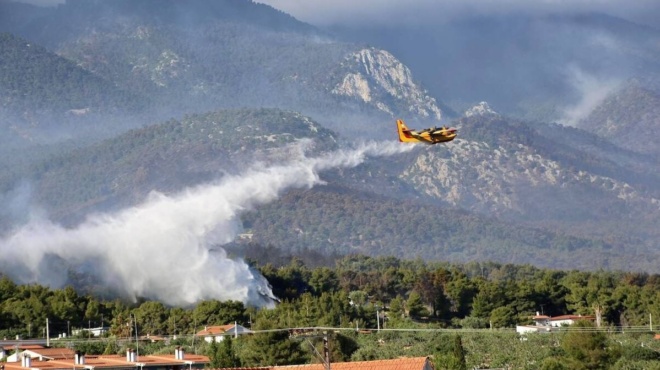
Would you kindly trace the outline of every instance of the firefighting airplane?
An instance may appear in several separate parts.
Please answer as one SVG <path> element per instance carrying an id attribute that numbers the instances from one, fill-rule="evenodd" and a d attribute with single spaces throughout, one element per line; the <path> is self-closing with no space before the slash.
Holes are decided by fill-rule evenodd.
<path id="1" fill-rule="evenodd" d="M 398 119 L 397 122 L 398 133 L 400 142 L 423 143 L 431 145 L 451 141 L 457 136 L 457 130 L 454 128 L 441 127 L 439 128 L 435 127 L 417 131 L 408 129 L 403 120 Z"/>

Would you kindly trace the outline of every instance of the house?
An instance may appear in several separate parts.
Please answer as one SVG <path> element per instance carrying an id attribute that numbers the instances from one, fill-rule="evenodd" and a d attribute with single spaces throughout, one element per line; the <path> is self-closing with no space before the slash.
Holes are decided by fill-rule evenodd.
<path id="1" fill-rule="evenodd" d="M 432 370 L 434 369 L 428 357 L 416 357 L 412 358 L 402 358 L 386 360 L 361 361 L 353 362 L 334 362 L 330 365 L 332 370 L 416 370 Z M 326 370 L 324 364 L 317 364 L 300 365 L 278 366 L 270 366 L 255 368 L 243 368 L 240 370 Z"/>
<path id="2" fill-rule="evenodd" d="M 158 370 L 164 369 L 177 370 L 203 369 L 209 362 L 208 356 L 194 355 L 185 354 L 183 349 L 177 348 L 173 355 L 158 355 L 138 356 L 136 352 L 132 350 L 127 350 L 126 356 L 113 355 L 87 356 L 79 352 L 75 352 L 73 358 L 69 359 L 49 360 L 45 360 L 33 359 L 28 356 L 22 356 L 20 362 L 4 363 L 5 370 L 90 370 L 97 369 L 101 370 L 105 369 Z"/>
<path id="3" fill-rule="evenodd" d="M 555 331 L 558 331 L 558 328 L 549 326 L 527 325 L 517 325 L 516 327 L 516 331 L 518 334 L 537 333 L 543 333 Z"/>
<path id="4" fill-rule="evenodd" d="M 40 345 L 13 345 L 11 346 L 0 346 L 0 360 L 6 359 L 7 358 L 12 356 L 14 355 L 8 355 L 13 351 L 18 352 L 23 350 L 30 349 L 43 349 L 44 347 Z M 18 357 L 16 356 L 16 360 L 14 361 L 18 361 Z"/>
<path id="5" fill-rule="evenodd" d="M 89 332 L 91 336 L 98 337 L 102 336 L 109 331 L 110 327 L 96 327 L 94 328 L 86 328 L 76 329 L 72 330 L 72 335 L 76 336 L 85 333 Z"/>
<path id="6" fill-rule="evenodd" d="M 75 351 L 68 348 L 46 348 L 38 345 L 37 348 L 22 349 L 19 347 L 18 351 L 7 357 L 7 362 L 20 362 L 22 357 L 27 356 L 34 360 L 43 361 L 69 359 L 73 359 Z"/>
<path id="7" fill-rule="evenodd" d="M 561 315 L 563 316 L 558 316 L 550 318 L 550 325 L 553 326 L 558 327 L 572 325 L 579 320 L 585 320 L 594 321 L 597 319 L 593 316 L 571 315 Z"/>
<path id="8" fill-rule="evenodd" d="M 199 337 L 203 337 L 206 342 L 210 343 L 214 341 L 219 342 L 223 340 L 225 336 L 229 335 L 236 336 L 246 334 L 250 334 L 254 332 L 240 325 L 236 324 L 228 324 L 230 325 L 212 326 L 207 326 L 196 334 Z"/>
<path id="9" fill-rule="evenodd" d="M 161 336 L 155 335 L 145 334 L 147 335 L 140 336 L 139 339 L 141 341 L 154 343 L 159 342 L 168 342 L 167 338 Z"/>
<path id="10" fill-rule="evenodd" d="M 552 317 L 546 315 L 542 315 L 537 312 L 532 318 L 534 325 L 517 325 L 516 328 L 517 333 L 521 334 L 532 333 L 545 333 L 559 330 L 562 326 L 569 326 L 580 320 L 586 320 L 595 321 L 595 316 L 569 315 L 564 315 Z"/>

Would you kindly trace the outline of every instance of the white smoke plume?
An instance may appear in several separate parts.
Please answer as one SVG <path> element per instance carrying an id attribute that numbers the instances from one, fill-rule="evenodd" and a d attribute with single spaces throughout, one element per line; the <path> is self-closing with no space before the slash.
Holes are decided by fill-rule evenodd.
<path id="1" fill-rule="evenodd" d="M 569 81 L 580 95 L 580 99 L 574 104 L 565 108 L 559 123 L 568 126 L 578 127 L 581 120 L 587 117 L 600 103 L 606 99 L 609 94 L 617 90 L 621 84 L 620 80 L 614 78 L 603 80 L 589 74 L 574 66 L 570 66 L 568 70 Z"/>
<path id="2" fill-rule="evenodd" d="M 110 286 L 121 289 L 128 295 L 149 297 L 171 305 L 188 305 L 204 299 L 236 300 L 255 305 L 270 305 L 272 294 L 265 279 L 250 269 L 244 261 L 230 259 L 223 250 L 215 247 L 232 241 L 240 231 L 239 214 L 256 206 L 276 200 L 284 190 L 291 188 L 308 188 L 320 183 L 319 171 L 342 167 L 354 167 L 364 162 L 367 157 L 390 155 L 410 150 L 412 146 L 383 142 L 364 144 L 355 149 L 339 150 L 318 158 L 308 158 L 303 155 L 284 164 L 252 167 L 239 176 L 227 176 L 218 182 L 187 189 L 176 195 L 168 196 L 161 193 L 152 193 L 144 203 L 112 214 L 98 214 L 89 216 L 86 221 L 73 228 L 65 228 L 46 220 L 34 220 L 0 240 L 0 269 L 21 282 L 36 282 L 56 288 L 66 280 L 66 272 L 49 262 L 60 258 L 77 265 L 92 265 L 98 275 Z"/>

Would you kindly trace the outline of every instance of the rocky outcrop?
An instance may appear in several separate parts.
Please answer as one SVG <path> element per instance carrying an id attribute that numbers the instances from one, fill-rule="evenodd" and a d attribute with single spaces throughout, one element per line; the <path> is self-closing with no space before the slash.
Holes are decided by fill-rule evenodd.
<path id="1" fill-rule="evenodd" d="M 332 94 L 354 98 L 363 102 L 391 115 L 404 112 L 439 121 L 442 117 L 442 113 L 436 104 L 436 100 L 432 97 L 414 81 L 410 70 L 390 53 L 384 50 L 371 48 L 360 50 L 347 56 L 341 66 L 342 77 L 332 89 Z"/>

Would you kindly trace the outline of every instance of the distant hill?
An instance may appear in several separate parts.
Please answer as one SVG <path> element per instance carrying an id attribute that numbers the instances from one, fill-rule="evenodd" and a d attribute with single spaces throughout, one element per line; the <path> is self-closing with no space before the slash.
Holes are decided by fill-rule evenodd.
<path id="1" fill-rule="evenodd" d="M 2 108 L 20 114 L 33 114 L 54 113 L 76 115 L 91 113 L 115 111 L 119 109 L 130 112 L 136 109 L 136 95 L 120 91 L 111 83 L 81 68 L 71 61 L 58 56 L 31 42 L 7 33 L 0 33 L 0 91 L 2 91 Z"/>
<path id="2" fill-rule="evenodd" d="M 530 228 L 524 228 L 485 217 L 426 203 L 381 197 L 330 186 L 322 186 L 306 191 L 292 191 L 278 201 L 243 216 L 245 231 L 252 234 L 252 240 L 259 243 L 277 245 L 294 252 L 308 248 L 336 254 L 354 253 L 384 256 L 398 256 L 409 259 L 420 258 L 427 260 L 459 261 L 463 262 L 481 260 L 504 262 L 529 263 L 539 266 L 561 266 L 580 269 L 632 269 L 655 270 L 653 263 L 660 262 L 660 255 L 656 252 L 649 254 L 645 257 L 656 262 L 634 261 L 628 260 L 626 253 L 641 254 L 643 249 L 624 253 L 612 244 L 595 239 L 582 238 Z"/>
<path id="3" fill-rule="evenodd" d="M 184 187 L 219 179 L 225 173 L 248 167 L 255 161 L 263 161 L 279 157 L 286 158 L 286 152 L 278 154 L 278 149 L 304 138 L 313 138 L 315 144 L 313 151 L 324 151 L 336 147 L 336 135 L 300 114 L 273 109 L 243 109 L 191 115 L 179 120 L 170 120 L 164 123 L 130 131 L 117 137 L 83 148 L 62 153 L 37 162 L 26 170 L 19 171 L 17 176 L 4 178 L 0 186 L 6 193 L 26 179 L 34 183 L 33 201 L 41 206 L 55 220 L 75 222 L 88 213 L 94 211 L 117 209 L 143 200 L 150 191 L 157 190 L 167 193 L 180 190 Z"/>
<path id="4" fill-rule="evenodd" d="M 595 13 L 544 15 L 509 13 L 492 16 L 476 13 L 472 15 L 421 24 L 413 22 L 366 23 L 351 27 L 335 26 L 332 31 L 351 41 L 359 40 L 390 51 L 406 64 L 425 85 L 432 95 L 459 113 L 479 101 L 487 101 L 499 112 L 528 120 L 554 121 L 562 118 L 566 108 L 574 105 L 607 82 L 638 78 L 643 79 L 660 74 L 660 30 L 608 15 Z"/>
<path id="5" fill-rule="evenodd" d="M 372 255 L 391 255 L 456 261 L 487 260 L 511 263 L 533 263 L 539 266 L 590 269 L 655 270 L 660 257 L 652 245 L 657 236 L 658 203 L 643 186 L 626 182 L 626 172 L 619 173 L 615 162 L 593 160 L 600 157 L 559 145 L 532 125 L 498 116 L 473 116 L 457 122 L 466 137 L 447 144 L 430 147 L 422 146 L 404 155 L 369 160 L 354 169 L 326 171 L 320 175 L 329 184 L 306 191 L 291 191 L 281 199 L 243 215 L 244 227 L 259 244 L 275 245 L 287 251 L 306 249 L 336 254 L 356 252 Z M 211 181 L 258 163 L 264 165 L 289 158 L 286 146 L 305 138 L 314 139 L 310 155 L 330 151 L 341 145 L 337 135 L 301 114 L 273 109 L 241 109 L 193 115 L 132 131 L 104 142 L 39 161 L 21 176 L 6 179 L 2 185 L 9 191 L 27 177 L 33 184 L 33 202 L 39 205 L 56 221 L 74 225 L 91 212 L 116 210 L 142 201 L 150 191 L 177 192 L 184 187 Z M 589 134 L 573 133 L 571 142 L 588 142 Z M 618 148 L 620 161 L 634 155 Z M 547 131 L 568 134 L 556 126 Z M 618 178 L 597 174 L 612 171 Z M 637 181 L 651 181 L 652 174 Z M 4 226 L 11 225 L 11 219 L 4 219 Z M 642 260 L 629 257 L 644 255 Z"/>
<path id="6" fill-rule="evenodd" d="M 149 103 L 148 97 L 118 88 L 114 83 L 84 69 L 73 62 L 57 55 L 35 43 L 8 33 L 0 33 L 0 178 L 16 176 L 33 162 L 65 150 L 113 135 L 137 124 L 144 118 L 142 114 Z"/>
<path id="7" fill-rule="evenodd" d="M 148 98 L 118 88 L 111 82 L 82 68 L 75 63 L 59 56 L 32 42 L 8 33 L 0 33 L 0 115 L 4 118 L 0 123 L 0 127 L 8 132 L 0 141 L 6 141 L 6 145 L 15 146 L 22 143 L 51 141 L 58 136 L 65 136 L 64 132 L 73 130 L 90 134 L 94 131 L 112 131 L 113 123 L 108 123 L 107 116 L 114 115 L 125 117 L 129 115 L 138 115 L 147 104 Z M 121 123 L 116 126 L 126 126 Z"/>
<path id="8" fill-rule="evenodd" d="M 71 1 L 50 10 L 38 9 L 38 21 L 25 8 L 24 4 L 4 3 L 4 10 L 25 21 L 0 23 L 0 29 L 15 33 L 44 46 L 92 73 L 112 82 L 122 89 L 153 99 L 150 112 L 161 120 L 188 113 L 238 107 L 279 107 L 318 117 L 318 121 L 344 135 L 379 133 L 397 116 L 404 114 L 423 121 L 438 121 L 442 116 L 436 102 L 413 78 L 409 69 L 389 53 L 359 44 L 339 42 L 318 30 L 268 6 L 245 0 L 224 1 L 196 0 L 188 2 L 137 0 L 110 0 L 106 1 Z"/>
<path id="9" fill-rule="evenodd" d="M 642 83 L 633 81 L 627 84 L 619 90 L 612 93 L 603 101 L 579 124 L 581 128 L 595 133 L 616 143 L 622 147 L 642 153 L 654 155 L 656 158 L 660 158 L 660 146 L 657 139 L 660 135 L 660 90 L 656 90 L 646 87 Z"/>
<path id="10" fill-rule="evenodd" d="M 561 230 L 572 235 L 615 238 L 628 245 L 654 243 L 660 211 L 659 167 L 657 163 L 640 155 L 618 148 L 611 144 L 604 146 L 594 137 L 576 130 L 554 125 L 529 124 L 497 116 L 462 118 L 458 123 L 464 136 L 450 144 L 421 153 L 401 175 L 404 180 L 420 192 L 444 203 L 487 215 L 496 215 L 503 219 L 532 226 Z"/>
<path id="11" fill-rule="evenodd" d="M 575 105 L 580 94 L 575 83 L 592 80 L 566 77 L 569 70 L 597 77 L 619 67 L 620 55 L 602 46 L 602 41 L 628 41 L 637 72 L 655 71 L 656 32 L 618 20 L 600 16 L 544 18 L 473 19 L 439 26 L 468 32 L 456 35 L 421 32 L 420 44 L 390 51 L 358 42 L 343 42 L 270 7 L 245 0 L 165 0 L 78 0 L 48 8 L 0 0 L 1 45 L 0 107 L 0 229 L 7 230 L 37 213 L 69 227 L 94 212 L 113 211 L 141 202 L 152 191 L 170 193 L 259 166 L 292 159 L 291 146 L 315 156 L 366 139 L 396 142 L 394 117 L 402 117 L 414 128 L 450 123 L 458 128 L 458 139 L 442 145 L 422 146 L 388 157 L 368 158 L 359 166 L 321 172 L 325 187 L 290 192 L 282 199 L 245 215 L 245 226 L 262 245 L 344 253 L 388 254 L 460 261 L 477 260 L 540 264 L 547 267 L 608 268 L 657 271 L 660 210 L 660 165 L 655 152 L 657 94 L 650 88 L 631 87 L 605 100 L 584 124 L 584 129 L 529 119 L 556 115 L 567 101 Z M 409 69 L 404 51 L 421 47 L 432 56 L 442 53 L 442 64 L 422 53 L 409 60 L 418 65 Z M 468 109 L 479 94 L 496 97 L 497 103 Z M 462 41 L 475 41 L 468 54 L 452 54 Z M 434 96 L 447 97 L 456 119 L 448 123 L 446 106 Z M 576 51 L 577 69 L 568 68 L 564 56 Z M 405 27 L 391 41 L 412 35 Z M 576 32 L 575 43 L 561 43 Z M 586 41 L 601 42 L 579 50 Z"/>

